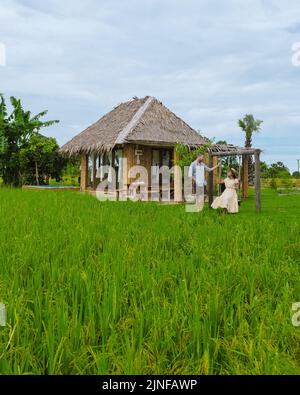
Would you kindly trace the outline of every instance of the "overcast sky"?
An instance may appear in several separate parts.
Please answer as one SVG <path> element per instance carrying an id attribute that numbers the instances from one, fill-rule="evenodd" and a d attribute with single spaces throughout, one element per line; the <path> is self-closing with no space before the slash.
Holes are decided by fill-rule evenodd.
<path id="1" fill-rule="evenodd" d="M 60 120 L 60 124 L 45 130 L 43 134 L 55 136 L 61 145 L 65 142 L 120 103 L 133 97 L 154 96 L 187 122 L 208 137 L 225 140 L 232 143 L 243 144 L 243 136 L 237 125 L 237 120 L 249 112 L 264 121 L 261 134 L 254 135 L 254 145 L 264 149 L 263 159 L 268 162 L 283 161 L 294 171 L 300 158 L 300 68 L 292 64 L 292 45 L 300 41 L 300 0 L 294 0 L 83 0 L 0 0 L 0 42 L 6 47 L 6 66 L 0 66 L 0 91 L 8 97 L 13 94 L 23 99 L 24 106 L 35 112 L 45 109 L 49 110 L 48 118 Z"/>

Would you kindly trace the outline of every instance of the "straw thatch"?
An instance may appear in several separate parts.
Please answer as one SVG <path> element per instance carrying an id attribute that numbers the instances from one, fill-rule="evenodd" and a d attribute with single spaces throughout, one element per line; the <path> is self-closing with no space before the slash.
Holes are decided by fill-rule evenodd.
<path id="1" fill-rule="evenodd" d="M 208 140 L 193 129 L 156 99 L 152 97 L 147 96 L 139 99 L 137 97 L 130 101 L 121 104 L 72 139 L 62 147 L 62 151 L 70 155 L 74 154 L 109 151 L 116 145 L 126 143 L 152 144 L 161 146 L 168 145 L 174 145 L 178 143 L 187 145 L 191 147 L 196 147 L 207 144 Z"/>
<path id="2" fill-rule="evenodd" d="M 246 155 L 253 155 L 257 152 L 261 152 L 261 150 L 260 149 L 251 147 L 251 148 L 237 146 L 232 144 L 214 144 L 210 147 L 209 152 L 214 156 L 225 156 Z"/>

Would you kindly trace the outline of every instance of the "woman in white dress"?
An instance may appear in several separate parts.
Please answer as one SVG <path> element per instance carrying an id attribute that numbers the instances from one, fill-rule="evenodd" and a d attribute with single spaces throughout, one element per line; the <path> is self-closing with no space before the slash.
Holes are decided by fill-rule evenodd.
<path id="1" fill-rule="evenodd" d="M 239 209 L 238 202 L 238 198 L 236 190 L 238 189 L 239 185 L 239 181 L 237 178 L 236 172 L 234 169 L 230 169 L 227 174 L 227 177 L 224 181 L 226 189 L 219 198 L 218 196 L 214 201 L 211 207 L 214 209 L 223 208 L 226 213 L 238 213 Z"/>

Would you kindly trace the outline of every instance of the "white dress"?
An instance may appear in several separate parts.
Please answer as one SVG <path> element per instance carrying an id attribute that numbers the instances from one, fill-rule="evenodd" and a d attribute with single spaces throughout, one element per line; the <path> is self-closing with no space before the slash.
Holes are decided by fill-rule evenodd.
<path id="1" fill-rule="evenodd" d="M 238 213 L 239 209 L 238 202 L 238 198 L 236 190 L 238 188 L 239 180 L 235 179 L 226 178 L 224 181 L 226 189 L 225 190 L 222 194 L 221 196 L 216 198 L 211 206 L 213 209 L 222 208 L 227 209 L 229 213 Z"/>

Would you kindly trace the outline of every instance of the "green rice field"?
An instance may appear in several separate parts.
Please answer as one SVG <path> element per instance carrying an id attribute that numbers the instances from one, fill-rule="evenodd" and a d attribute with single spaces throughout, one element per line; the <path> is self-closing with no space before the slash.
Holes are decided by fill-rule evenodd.
<path id="1" fill-rule="evenodd" d="M 156 203 L 112 202 L 100 202 L 92 196 L 70 191 L 29 191 L 0 189 L 0 300 L 7 308 L 7 325 L 0 328 L 0 374 L 300 374 L 300 328 L 292 325 L 292 304 L 300 301 L 300 195 L 295 194 L 280 196 L 273 190 L 263 190 L 263 213 L 255 214 L 253 196 L 242 204 L 240 214 L 228 216 L 207 209 L 202 213 L 186 213 L 184 205 L 161 205 Z"/>

